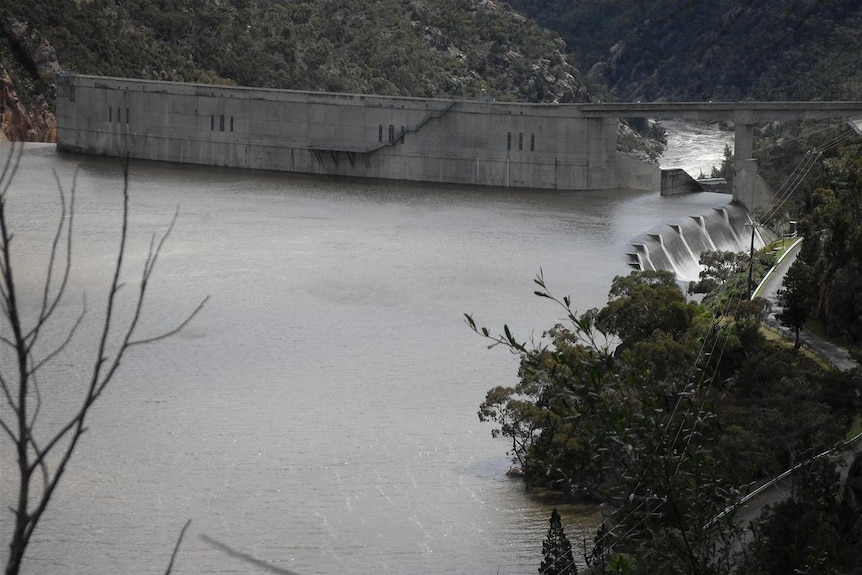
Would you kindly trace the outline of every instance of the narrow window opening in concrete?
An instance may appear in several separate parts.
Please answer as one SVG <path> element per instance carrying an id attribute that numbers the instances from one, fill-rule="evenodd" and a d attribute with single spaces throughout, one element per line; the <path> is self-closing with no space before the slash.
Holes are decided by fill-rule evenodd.
<path id="1" fill-rule="evenodd" d="M 230 132 L 233 132 L 234 130 L 234 117 L 232 116 L 230 116 Z"/>
<path id="2" fill-rule="evenodd" d="M 109 106 L 108 110 L 109 112 L 109 122 L 112 122 L 113 120 L 113 107 Z"/>
<path id="3" fill-rule="evenodd" d="M 210 126 L 211 131 L 214 131 L 214 115 L 211 115 L 211 128 Z"/>
<path id="4" fill-rule="evenodd" d="M 401 128 L 400 136 L 400 140 L 403 145 L 404 142 L 406 133 L 405 126 L 402 125 Z"/>
<path id="5" fill-rule="evenodd" d="M 225 131 L 225 119 L 224 115 L 220 115 L 220 121 L 219 128 L 220 126 L 220 131 L 223 132 Z"/>
<path id="6" fill-rule="evenodd" d="M 535 151 L 535 134 L 533 133 L 531 133 L 530 140 L 530 151 Z"/>
<path id="7" fill-rule="evenodd" d="M 121 122 L 121 108 L 118 106 L 116 109 L 116 122 L 119 123 Z"/>
<path id="8" fill-rule="evenodd" d="M 518 150 L 521 151 L 523 150 L 523 133 L 519 133 L 518 142 Z"/>
<path id="9" fill-rule="evenodd" d="M 511 150 L 512 136 L 511 132 L 508 132 L 507 135 L 507 151 Z"/>
<path id="10" fill-rule="evenodd" d="M 389 125 L 388 134 L 388 140 L 390 144 L 394 144 L 394 125 Z"/>
<path id="11" fill-rule="evenodd" d="M 383 141 L 383 124 L 379 125 L 378 134 L 378 139 L 379 143 L 382 143 Z"/>
<path id="12" fill-rule="evenodd" d="M 129 108 L 125 108 L 125 123 L 128 124 L 129 122 Z"/>

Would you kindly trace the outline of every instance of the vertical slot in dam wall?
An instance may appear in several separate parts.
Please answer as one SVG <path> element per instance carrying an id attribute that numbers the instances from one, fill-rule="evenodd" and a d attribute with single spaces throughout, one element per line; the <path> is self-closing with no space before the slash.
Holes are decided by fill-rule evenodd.
<path id="1" fill-rule="evenodd" d="M 634 240 L 627 255 L 630 267 L 637 270 L 662 270 L 673 271 L 679 281 L 698 281 L 701 268 L 699 262 L 700 254 L 705 251 L 726 251 L 748 253 L 751 247 L 752 222 L 748 212 L 744 207 L 731 203 L 724 207 L 714 208 L 706 214 L 694 216 L 673 222 L 651 231 Z M 767 243 L 758 227 L 754 226 L 754 250 L 762 249 Z"/>
<path id="2" fill-rule="evenodd" d="M 586 117 L 578 104 L 528 104 L 428 99 L 232 87 L 65 74 L 59 77 L 57 102 L 58 148 L 63 151 L 194 164 L 336 176 L 502 187 L 568 190 L 597 190 L 632 187 L 658 190 L 660 177 L 658 167 L 634 160 L 616 151 L 617 118 L 611 117 Z"/>

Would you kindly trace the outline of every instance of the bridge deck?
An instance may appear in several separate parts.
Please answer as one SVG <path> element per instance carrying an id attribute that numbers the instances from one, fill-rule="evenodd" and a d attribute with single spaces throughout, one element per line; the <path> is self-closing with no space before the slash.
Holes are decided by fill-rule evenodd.
<path id="1" fill-rule="evenodd" d="M 642 116 L 654 119 L 665 119 L 711 121 L 731 121 L 743 123 L 753 123 L 761 121 L 790 120 L 815 120 L 856 116 L 862 113 L 862 101 L 843 102 L 839 101 L 821 102 L 647 102 L 586 104 L 581 106 L 584 117 L 635 117 Z"/>

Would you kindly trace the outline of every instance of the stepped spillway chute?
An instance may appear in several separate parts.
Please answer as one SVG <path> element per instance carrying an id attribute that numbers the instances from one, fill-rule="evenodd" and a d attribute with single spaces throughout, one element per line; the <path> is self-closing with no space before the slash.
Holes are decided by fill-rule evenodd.
<path id="1" fill-rule="evenodd" d="M 702 267 L 699 262 L 701 254 L 705 251 L 714 251 L 749 252 L 751 239 L 751 219 L 745 207 L 734 204 L 730 204 L 726 206 L 715 208 L 703 215 L 692 216 L 679 221 L 671 222 L 656 230 L 649 231 L 632 242 L 641 270 L 665 270 L 672 271 L 679 281 L 697 281 Z M 755 226 L 754 249 L 760 249 L 766 245 L 759 231 Z"/>

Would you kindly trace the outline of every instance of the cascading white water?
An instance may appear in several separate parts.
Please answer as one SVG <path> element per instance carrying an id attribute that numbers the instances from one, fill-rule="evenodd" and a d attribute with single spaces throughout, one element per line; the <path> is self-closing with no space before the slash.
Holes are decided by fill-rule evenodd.
<path id="1" fill-rule="evenodd" d="M 699 262 L 700 254 L 707 250 L 718 251 L 749 252 L 751 245 L 751 219 L 746 209 L 739 205 L 729 204 L 722 207 L 715 208 L 709 213 L 671 222 L 648 232 L 633 241 L 634 252 L 629 253 L 629 266 L 639 270 L 672 270 L 680 281 L 697 281 L 702 267 Z M 754 248 L 758 249 L 765 247 L 766 243 L 756 226 L 754 232 Z"/>
<path id="2" fill-rule="evenodd" d="M 659 227 L 651 229 L 631 241 L 633 250 L 627 253 L 629 267 L 638 270 L 666 270 L 674 272 L 680 282 L 697 281 L 702 267 L 699 263 L 700 255 L 705 251 L 719 251 L 746 252 L 750 251 L 752 229 L 750 216 L 744 207 L 731 203 L 731 198 L 727 195 L 727 204 L 711 208 L 705 213 L 667 222 Z M 713 166 L 717 167 L 722 162 L 725 145 L 732 145 L 732 133 L 722 130 L 717 126 L 685 122 L 663 121 L 662 125 L 668 130 L 668 147 L 661 161 L 661 168 L 683 168 L 694 178 L 702 174 L 708 174 Z M 760 249 L 767 244 L 756 226 L 754 232 L 754 249 Z"/>

